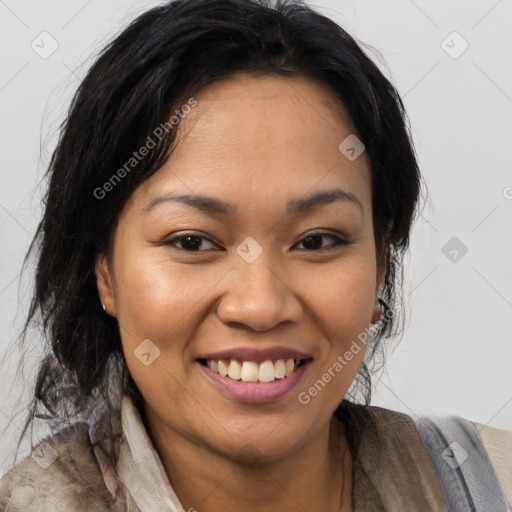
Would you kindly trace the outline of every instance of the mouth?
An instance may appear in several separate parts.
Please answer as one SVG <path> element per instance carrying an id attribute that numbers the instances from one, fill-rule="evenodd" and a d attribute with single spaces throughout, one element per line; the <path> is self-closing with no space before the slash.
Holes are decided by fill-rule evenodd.
<path id="1" fill-rule="evenodd" d="M 213 373 L 230 380 L 248 383 L 268 383 L 282 379 L 287 379 L 301 367 L 311 362 L 312 357 L 295 359 L 291 358 L 267 359 L 259 362 L 249 360 L 227 359 L 213 359 L 200 358 L 197 360 L 201 365 L 210 369 Z"/>
<path id="2" fill-rule="evenodd" d="M 261 404 L 270 403 L 286 398 L 302 379 L 305 373 L 314 360 L 311 356 L 287 349 L 275 348 L 270 350 L 256 351 L 249 349 L 242 349 L 209 354 L 197 359 L 196 363 L 206 381 L 223 395 L 232 401 L 248 404 Z"/>

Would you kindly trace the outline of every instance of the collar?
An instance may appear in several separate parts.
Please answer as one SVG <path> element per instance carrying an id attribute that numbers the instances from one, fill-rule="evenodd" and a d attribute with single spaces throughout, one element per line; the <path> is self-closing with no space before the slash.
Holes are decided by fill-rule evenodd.
<path id="1" fill-rule="evenodd" d="M 355 512 L 374 510 L 391 511 L 408 509 L 413 503 L 417 510 L 447 512 L 441 487 L 423 446 L 421 439 L 412 419 L 404 414 L 377 407 L 347 404 L 344 420 L 353 458 L 353 503 Z M 136 407 L 130 397 L 123 394 L 121 408 L 122 433 L 116 470 L 112 468 L 99 445 L 94 443 L 94 430 L 89 432 L 94 451 L 102 473 L 104 481 L 115 501 L 120 481 L 124 484 L 125 491 L 140 510 L 175 512 L 185 512 L 168 479 L 159 456 L 150 439 Z"/>
<path id="2" fill-rule="evenodd" d="M 160 459 L 149 437 L 138 411 L 130 398 L 124 394 L 122 400 L 121 415 L 123 432 L 117 466 L 117 474 L 126 487 L 126 491 L 130 494 L 139 509 L 143 510 L 177 512 L 185 512 L 171 486 Z"/>

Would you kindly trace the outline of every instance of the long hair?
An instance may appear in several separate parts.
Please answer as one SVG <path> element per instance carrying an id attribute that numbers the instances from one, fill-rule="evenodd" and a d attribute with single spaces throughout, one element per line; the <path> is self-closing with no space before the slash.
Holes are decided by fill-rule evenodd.
<path id="1" fill-rule="evenodd" d="M 166 125 L 175 112 L 203 87 L 240 71 L 262 74 L 277 74 L 285 77 L 306 76 L 328 85 L 346 108 L 364 144 L 371 166 L 373 221 L 377 259 L 387 267 L 380 299 L 386 310 L 398 312 L 403 275 L 403 261 L 420 191 L 421 179 L 402 101 L 394 87 L 345 29 L 298 0 L 176 0 L 144 12 L 102 50 L 75 93 L 46 174 L 47 190 L 44 200 L 44 212 L 25 262 L 31 254 L 37 260 L 34 291 L 22 338 L 22 346 L 31 325 L 39 328 L 46 352 L 38 371 L 34 393 L 20 440 L 25 436 L 37 417 L 56 429 L 81 419 L 95 418 L 100 422 L 107 454 L 116 461 L 115 440 L 119 433 L 119 394 L 121 390 L 139 404 L 141 397 L 126 368 L 117 321 L 101 311 L 93 265 L 98 254 L 108 254 L 118 217 L 130 194 L 165 163 L 174 148 L 175 130 L 164 130 L 151 152 L 113 184 L 110 180 L 159 127 Z M 368 347 L 369 358 L 362 364 L 349 398 L 371 403 L 371 364 L 384 336 L 397 332 L 397 314 L 381 324 Z M 100 193 L 106 182 L 112 183 L 108 195 Z"/>

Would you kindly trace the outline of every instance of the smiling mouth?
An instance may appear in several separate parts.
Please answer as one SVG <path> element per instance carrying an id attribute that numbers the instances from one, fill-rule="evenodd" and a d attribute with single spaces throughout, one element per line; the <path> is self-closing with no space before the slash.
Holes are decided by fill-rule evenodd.
<path id="1" fill-rule="evenodd" d="M 213 372 L 230 380 L 251 383 L 268 383 L 276 380 L 285 379 L 297 370 L 301 366 L 313 360 L 312 357 L 303 359 L 286 359 L 266 360 L 258 364 L 253 361 L 241 361 L 234 359 L 227 360 L 223 359 L 219 360 L 208 359 L 198 359 L 199 363 L 207 367 Z"/>

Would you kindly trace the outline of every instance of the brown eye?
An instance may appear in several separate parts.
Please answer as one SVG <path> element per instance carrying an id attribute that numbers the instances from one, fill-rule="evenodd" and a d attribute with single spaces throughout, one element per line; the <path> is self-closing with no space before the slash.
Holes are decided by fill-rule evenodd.
<path id="1" fill-rule="evenodd" d="M 165 242 L 166 245 L 174 246 L 179 249 L 190 252 L 202 252 L 211 248 L 215 248 L 215 244 L 210 240 L 204 236 L 197 234 L 187 234 L 175 237 Z M 212 247 L 207 247 L 209 243 Z M 207 246 L 205 249 L 205 245 Z"/>
<path id="2" fill-rule="evenodd" d="M 305 250 L 310 250 L 315 251 L 328 249 L 333 249 L 339 246 L 349 245 L 349 243 L 345 241 L 336 235 L 329 233 L 319 233 L 317 234 L 309 235 L 300 242 L 298 243 L 303 245 Z M 328 245 L 323 244 L 324 240 L 328 238 L 334 241 Z"/>

